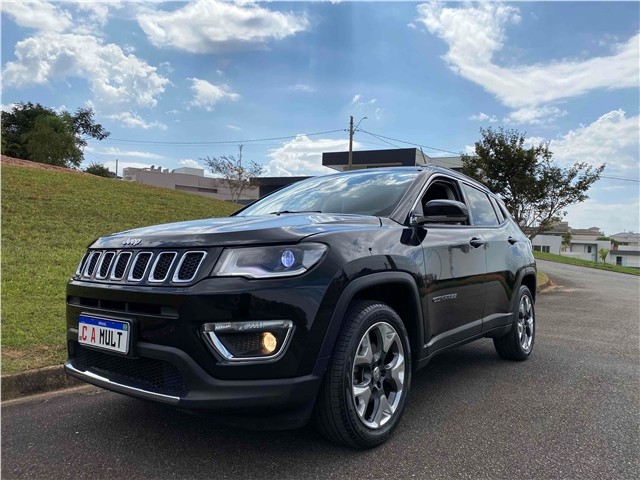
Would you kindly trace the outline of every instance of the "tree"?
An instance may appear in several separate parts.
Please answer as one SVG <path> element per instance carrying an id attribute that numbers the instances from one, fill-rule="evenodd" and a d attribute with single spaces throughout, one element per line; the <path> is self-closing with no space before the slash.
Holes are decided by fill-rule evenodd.
<path id="1" fill-rule="evenodd" d="M 113 178 L 114 175 L 105 165 L 93 162 L 86 168 L 84 170 L 85 173 L 89 173 L 98 176 L 109 178 Z"/>
<path id="2" fill-rule="evenodd" d="M 572 235 L 570 231 L 568 231 L 563 234 L 561 243 L 563 248 L 563 251 L 566 251 L 571 245 Z"/>
<path id="3" fill-rule="evenodd" d="M 76 144 L 73 133 L 71 116 L 67 115 L 61 117 L 54 115 L 42 115 L 36 118 L 32 129 L 23 136 L 24 147 L 30 159 L 36 162 L 59 166 L 79 166 L 82 161 L 82 152 Z"/>
<path id="4" fill-rule="evenodd" d="M 263 166 L 253 161 L 243 164 L 242 151 L 243 146 L 239 144 L 239 153 L 237 158 L 232 155 L 225 155 L 218 157 L 210 157 L 200 158 L 209 168 L 213 174 L 220 175 L 223 183 L 231 192 L 231 201 L 237 202 L 245 189 L 256 188 L 250 186 L 250 178 L 260 176 L 264 170 Z"/>
<path id="5" fill-rule="evenodd" d="M 606 259 L 606 258 L 609 253 L 609 250 L 605 248 L 600 248 L 598 254 L 599 252 L 599 256 L 602 260 L 604 264 Z"/>
<path id="6" fill-rule="evenodd" d="M 500 196 L 522 229 L 531 239 L 550 228 L 555 222 L 561 220 L 566 214 L 564 208 L 584 201 L 589 198 L 586 193 L 594 182 L 598 180 L 606 165 L 594 167 L 584 162 L 578 162 L 567 168 L 562 168 L 553 163 L 548 141 L 527 148 L 525 134 L 512 130 L 480 129 L 482 139 L 475 143 L 475 156 L 462 154 L 463 173 L 478 180 Z"/>
<path id="7" fill-rule="evenodd" d="M 83 161 L 83 149 L 87 144 L 87 138 L 102 140 L 110 135 L 101 124 L 95 123 L 92 108 L 79 108 L 73 115 L 66 111 L 58 112 L 41 104 L 25 103 L 21 102 L 13 106 L 9 112 L 2 111 L 2 154 L 24 159 L 64 166 L 77 166 Z M 51 142 L 37 145 L 36 139 Z M 31 145 L 27 147 L 29 140 Z"/>

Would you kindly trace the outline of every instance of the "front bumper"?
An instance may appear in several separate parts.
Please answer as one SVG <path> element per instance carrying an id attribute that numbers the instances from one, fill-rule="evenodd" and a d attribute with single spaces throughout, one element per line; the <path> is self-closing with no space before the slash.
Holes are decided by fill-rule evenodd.
<path id="1" fill-rule="evenodd" d="M 299 377 L 279 379 L 251 380 L 221 380 L 212 377 L 190 357 L 179 349 L 140 342 L 137 346 L 140 358 L 132 359 L 91 350 L 92 354 L 112 357 L 120 362 L 154 361 L 175 367 L 183 381 L 176 381 L 175 373 L 170 380 L 171 385 L 154 384 L 129 374 L 100 365 L 84 365 L 79 352 L 82 348 L 76 342 L 70 342 L 70 353 L 75 356 L 65 362 L 64 369 L 70 375 L 86 382 L 118 393 L 171 405 L 188 410 L 213 412 L 220 415 L 244 417 L 247 422 L 256 422 L 256 427 L 267 420 L 285 422 L 280 427 L 295 427 L 305 424 L 311 413 L 322 378 L 322 374 L 313 373 Z M 165 372 L 167 379 L 170 372 Z"/>
<path id="2" fill-rule="evenodd" d="M 280 428 L 295 427 L 306 423 L 311 413 L 329 358 L 319 358 L 319 353 L 334 306 L 341 288 L 330 284 L 332 276 L 325 271 L 277 283 L 231 279 L 209 279 L 185 288 L 146 287 L 118 285 L 103 285 L 75 280 L 70 281 L 67 288 L 67 338 L 69 358 L 65 363 L 65 371 L 70 375 L 91 384 L 123 394 L 171 405 L 184 409 L 220 414 L 227 419 L 234 417 L 249 419 L 248 426 L 255 427 L 264 420 L 275 420 Z M 294 323 L 292 338 L 283 356 L 276 361 L 234 365 L 217 355 L 203 337 L 202 324 L 213 321 L 275 320 L 286 318 Z M 78 320 L 80 313 L 127 321 L 131 326 L 131 349 L 127 355 L 111 353 L 78 344 Z"/>

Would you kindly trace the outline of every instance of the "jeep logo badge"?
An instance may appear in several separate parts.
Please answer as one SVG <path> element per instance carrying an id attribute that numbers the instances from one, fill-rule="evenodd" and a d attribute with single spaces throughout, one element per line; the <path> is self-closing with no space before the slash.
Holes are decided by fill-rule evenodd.
<path id="1" fill-rule="evenodd" d="M 128 238 L 122 242 L 122 245 L 127 246 L 135 246 L 141 243 L 142 240 L 138 238 Z"/>

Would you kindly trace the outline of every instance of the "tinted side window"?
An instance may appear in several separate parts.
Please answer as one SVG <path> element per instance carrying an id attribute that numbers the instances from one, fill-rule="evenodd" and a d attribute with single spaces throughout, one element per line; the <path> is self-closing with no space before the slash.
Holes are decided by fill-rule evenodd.
<path id="1" fill-rule="evenodd" d="M 498 217 L 499 223 L 502 223 L 505 219 L 506 218 L 500 208 L 497 202 L 494 198 L 490 197 L 491 202 Z"/>
<path id="2" fill-rule="evenodd" d="M 463 188 L 469 203 L 471 217 L 474 225 L 479 226 L 494 226 L 498 225 L 498 219 L 489 199 L 486 194 L 475 188 L 465 184 L 463 184 Z"/>

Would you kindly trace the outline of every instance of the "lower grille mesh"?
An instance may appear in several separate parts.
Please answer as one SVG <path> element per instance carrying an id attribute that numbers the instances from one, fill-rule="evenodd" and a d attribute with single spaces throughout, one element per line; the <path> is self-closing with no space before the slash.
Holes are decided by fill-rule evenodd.
<path id="1" fill-rule="evenodd" d="M 80 366 L 96 373 L 101 374 L 112 380 L 122 384 L 155 393 L 180 397 L 186 395 L 188 388 L 185 378 L 173 364 L 162 360 L 143 357 L 134 359 L 126 357 L 122 357 L 85 348 L 75 344 L 75 361 Z"/>

